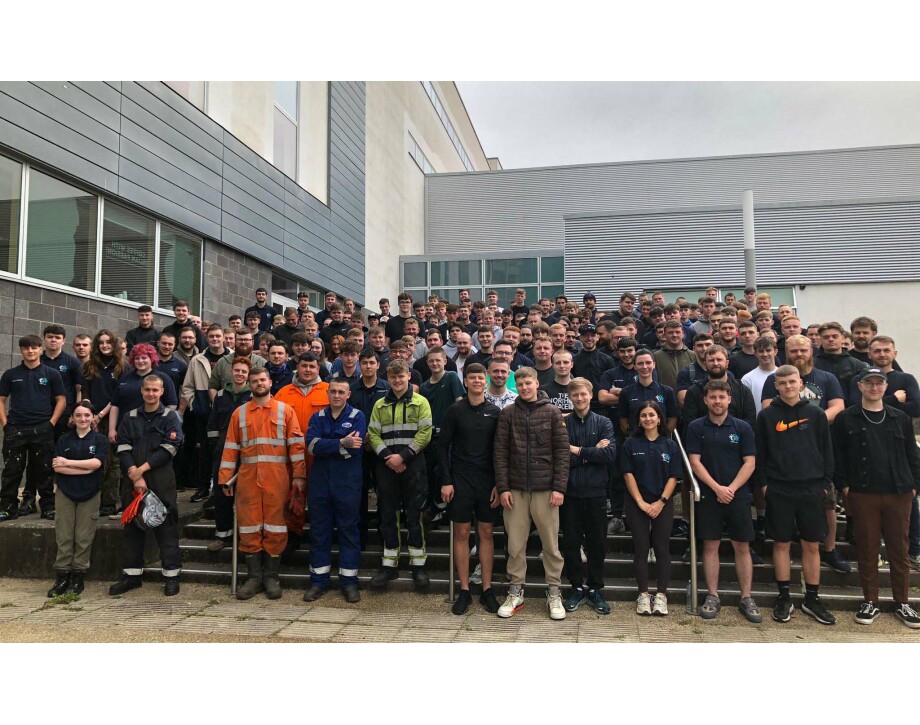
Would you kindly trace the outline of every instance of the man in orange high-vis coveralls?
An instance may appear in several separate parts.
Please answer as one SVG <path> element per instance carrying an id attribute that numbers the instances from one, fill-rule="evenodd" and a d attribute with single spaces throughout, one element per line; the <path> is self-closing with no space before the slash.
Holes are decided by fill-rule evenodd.
<path id="1" fill-rule="evenodd" d="M 228 496 L 231 492 L 228 483 L 239 465 L 236 486 L 236 502 L 240 549 L 245 555 L 249 579 L 237 591 L 237 598 L 245 601 L 264 589 L 269 599 L 281 598 L 279 573 L 280 557 L 287 543 L 287 528 L 284 512 L 292 484 L 302 491 L 305 486 L 305 452 L 304 437 L 292 406 L 271 398 L 271 379 L 268 371 L 260 366 L 249 371 L 249 383 L 252 400 L 236 409 L 231 417 L 219 470 L 219 482 Z"/>
<path id="2" fill-rule="evenodd" d="M 278 391 L 275 400 L 285 403 L 294 409 L 301 430 L 306 432 L 312 415 L 322 410 L 330 404 L 327 393 L 328 384 L 319 379 L 320 361 L 313 353 L 304 353 L 297 358 L 297 367 L 292 382 Z M 282 554 L 282 563 L 287 564 L 300 545 L 304 530 L 305 516 L 303 511 L 294 512 L 286 508 L 285 515 L 288 532 L 288 538 L 285 550 Z M 305 474 L 308 480 L 313 456 L 307 452 Z"/>

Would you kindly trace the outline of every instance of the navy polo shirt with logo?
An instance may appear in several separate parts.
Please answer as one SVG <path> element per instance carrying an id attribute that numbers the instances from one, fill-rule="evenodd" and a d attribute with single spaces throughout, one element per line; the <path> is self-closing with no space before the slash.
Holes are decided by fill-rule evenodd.
<path id="1" fill-rule="evenodd" d="M 15 425 L 33 425 L 49 422 L 54 410 L 57 396 L 66 396 L 66 391 L 61 377 L 57 370 L 43 364 L 31 369 L 21 364 L 4 372 L 0 379 L 0 396 L 9 399 L 8 423 Z"/>
<path id="2" fill-rule="evenodd" d="M 629 420 L 629 426 L 633 428 L 637 425 L 638 419 L 637 412 L 640 405 L 647 400 L 657 402 L 664 412 L 666 418 L 676 418 L 679 414 L 675 395 L 673 389 L 653 380 L 648 387 L 644 386 L 639 382 L 628 385 L 620 392 L 618 407 L 618 418 Z"/>
<path id="3" fill-rule="evenodd" d="M 143 383 L 145 377 L 132 370 L 130 373 L 126 373 L 119 379 L 113 401 L 114 405 L 119 408 L 121 416 L 125 415 L 131 410 L 141 407 L 144 403 L 141 391 Z M 162 405 L 166 407 L 179 405 L 176 390 L 170 377 L 156 369 L 146 375 L 155 375 L 164 381 L 164 390 L 161 400 Z"/>
<path id="4" fill-rule="evenodd" d="M 68 408 L 72 407 L 76 402 L 76 386 L 83 386 L 83 380 L 81 370 L 81 363 L 73 356 L 63 351 L 55 358 L 49 358 L 44 351 L 40 357 L 42 363 L 58 371 L 62 379 Z"/>
<path id="5" fill-rule="evenodd" d="M 184 381 L 188 368 L 187 364 L 172 355 L 168 361 L 159 360 L 156 370 L 170 378 L 176 391 L 180 390 Z"/>
<path id="6" fill-rule="evenodd" d="M 740 419 L 729 415 L 721 425 L 717 425 L 707 415 L 692 421 L 688 426 L 686 433 L 686 449 L 688 454 L 697 454 L 701 456 L 701 463 L 716 482 L 723 486 L 731 485 L 744 463 L 743 458 L 747 456 L 756 456 L 756 448 L 754 432 L 748 423 Z M 702 497 L 714 497 L 715 493 L 708 486 L 700 485 Z M 752 496 L 747 482 L 737 493 L 746 497 Z"/>
<path id="7" fill-rule="evenodd" d="M 679 449 L 675 441 L 661 436 L 652 442 L 644 435 L 628 437 L 620 449 L 619 465 L 621 473 L 630 473 L 634 476 L 643 499 L 649 502 L 657 500 L 662 494 L 669 478 L 680 478 L 683 474 L 683 467 Z"/>
<path id="8" fill-rule="evenodd" d="M 109 447 L 106 437 L 100 433 L 90 430 L 82 439 L 76 431 L 69 431 L 61 437 L 56 445 L 55 455 L 71 460 L 88 460 L 96 457 L 102 464 L 97 470 L 80 475 L 56 474 L 56 481 L 59 489 L 71 500 L 78 503 L 90 500 L 100 491 L 101 483 L 104 473 L 104 466 Z"/>

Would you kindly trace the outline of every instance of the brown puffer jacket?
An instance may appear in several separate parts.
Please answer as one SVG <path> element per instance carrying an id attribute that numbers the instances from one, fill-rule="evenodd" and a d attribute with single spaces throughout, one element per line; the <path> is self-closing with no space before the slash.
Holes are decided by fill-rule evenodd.
<path id="1" fill-rule="evenodd" d="M 538 391 L 538 399 L 530 404 L 519 398 L 511 405 L 502 410 L 499 418 L 494 447 L 494 459 L 497 490 L 500 494 L 511 490 L 566 492 L 569 473 L 569 441 L 563 416 L 557 407 L 551 403 L 543 391 Z"/>

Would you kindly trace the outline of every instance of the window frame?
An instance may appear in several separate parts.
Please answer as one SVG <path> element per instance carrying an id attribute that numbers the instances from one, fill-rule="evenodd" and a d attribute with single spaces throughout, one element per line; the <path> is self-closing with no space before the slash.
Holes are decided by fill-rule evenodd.
<path id="1" fill-rule="evenodd" d="M 297 112 L 297 118 L 292 118 L 290 114 L 278 103 L 276 95 L 274 91 L 276 87 L 273 87 L 273 108 L 277 110 L 294 125 L 294 176 L 288 176 L 277 164 L 275 160 L 274 151 L 275 122 L 273 118 L 273 152 L 272 165 L 286 176 L 299 184 L 300 126 L 299 121 L 301 97 L 301 85 L 300 81 L 293 81 L 295 84 L 295 109 Z M 279 81 L 274 81 L 273 84 L 279 83 Z"/>

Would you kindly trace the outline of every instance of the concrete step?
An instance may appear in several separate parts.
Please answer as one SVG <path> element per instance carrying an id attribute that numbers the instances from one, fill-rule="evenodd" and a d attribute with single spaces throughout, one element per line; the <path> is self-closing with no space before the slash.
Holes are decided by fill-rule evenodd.
<path id="1" fill-rule="evenodd" d="M 182 581 L 230 586 L 230 568 L 221 564 L 192 562 L 184 565 L 182 573 Z M 824 585 L 820 591 L 821 596 L 831 608 L 836 610 L 855 611 L 862 601 L 861 590 L 855 587 L 841 587 Z M 609 600 L 632 601 L 638 596 L 634 579 L 618 578 L 605 582 L 604 596 Z M 309 585 L 309 574 L 300 568 L 282 567 L 280 572 L 282 584 L 285 588 L 305 590 Z M 755 584 L 752 594 L 768 620 L 776 596 L 775 586 Z M 668 592 L 669 604 L 683 607 L 686 603 L 688 582 L 674 578 Z M 448 580 L 443 572 L 430 572 L 431 585 L 425 594 L 448 594 Z M 525 596 L 536 601 L 545 596 L 546 587 L 541 578 L 534 577 L 525 583 Z M 719 591 L 723 607 L 736 606 L 740 599 L 740 591 L 729 583 Z M 413 591 L 413 586 L 410 573 L 402 568 L 399 578 L 390 582 L 389 588 L 398 591 Z M 369 584 L 374 571 L 359 572 L 359 587 L 369 595 L 374 596 Z M 160 567 L 148 565 L 145 569 L 145 581 L 158 582 L 162 580 Z M 506 595 L 508 584 L 496 582 L 492 585 L 500 600 Z M 804 588 L 795 583 L 793 589 L 793 598 L 798 608 Z M 330 590 L 338 589 L 338 579 L 334 572 L 330 579 Z M 245 581 L 245 569 L 241 565 L 239 580 L 240 585 Z M 474 598 L 480 593 L 481 587 L 473 586 Z M 704 599 L 705 589 L 701 587 L 699 595 L 700 603 Z"/>

